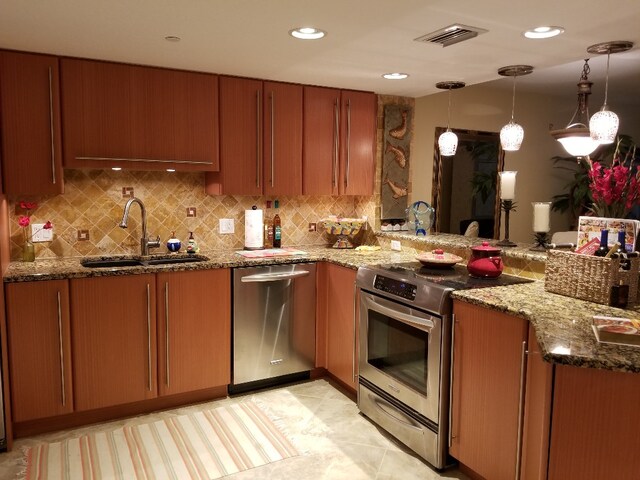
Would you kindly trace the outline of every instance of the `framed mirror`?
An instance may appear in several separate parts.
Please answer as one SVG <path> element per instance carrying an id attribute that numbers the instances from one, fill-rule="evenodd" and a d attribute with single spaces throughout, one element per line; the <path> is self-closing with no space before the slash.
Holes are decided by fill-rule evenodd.
<path id="1" fill-rule="evenodd" d="M 458 137 L 458 146 L 454 157 L 441 157 L 437 142 L 439 137 L 446 129 L 441 127 L 435 128 L 434 162 L 432 196 L 432 205 L 435 210 L 434 231 L 441 233 L 450 233 L 463 235 L 471 222 L 477 221 L 479 226 L 478 236 L 485 238 L 500 238 L 500 202 L 497 179 L 498 173 L 504 169 L 504 152 L 500 145 L 499 133 L 458 129 L 451 129 Z"/>

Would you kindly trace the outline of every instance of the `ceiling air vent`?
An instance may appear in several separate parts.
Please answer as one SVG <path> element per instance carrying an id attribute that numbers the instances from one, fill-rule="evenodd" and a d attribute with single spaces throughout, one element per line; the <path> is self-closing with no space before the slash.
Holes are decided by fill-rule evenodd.
<path id="1" fill-rule="evenodd" d="M 467 40 L 475 37 L 479 34 L 487 32 L 487 30 L 476 27 L 473 27 L 460 24 L 453 24 L 415 39 L 415 41 L 426 43 L 439 44 L 444 47 Z"/>

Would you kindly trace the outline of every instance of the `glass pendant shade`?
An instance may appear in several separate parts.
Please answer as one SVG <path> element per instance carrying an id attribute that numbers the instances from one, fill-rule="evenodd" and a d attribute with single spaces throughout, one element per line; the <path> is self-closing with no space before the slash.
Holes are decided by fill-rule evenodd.
<path id="1" fill-rule="evenodd" d="M 448 127 L 447 131 L 443 132 L 438 139 L 438 143 L 440 155 L 445 156 L 454 156 L 456 152 L 458 143 L 458 136 L 449 129 Z"/>
<path id="2" fill-rule="evenodd" d="M 601 110 L 594 114 L 591 118 L 589 122 L 590 135 L 593 140 L 599 144 L 612 144 L 615 140 L 619 125 L 619 117 L 605 106 L 603 106 Z"/>
<path id="3" fill-rule="evenodd" d="M 557 139 L 562 145 L 569 155 L 577 157 L 584 157 L 591 154 L 599 145 L 599 143 L 592 139 L 586 129 L 581 129 L 583 133 L 576 132 L 572 135 L 567 136 Z"/>
<path id="4" fill-rule="evenodd" d="M 523 141 L 524 135 L 524 131 L 523 127 L 513 121 L 511 121 L 503 127 L 500 132 L 500 138 L 502 149 L 506 151 L 515 151 L 519 150 Z"/>

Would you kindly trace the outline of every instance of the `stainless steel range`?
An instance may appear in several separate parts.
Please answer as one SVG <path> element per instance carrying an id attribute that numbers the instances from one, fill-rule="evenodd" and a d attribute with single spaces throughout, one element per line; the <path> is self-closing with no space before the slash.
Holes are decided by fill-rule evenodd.
<path id="1" fill-rule="evenodd" d="M 449 427 L 449 418 L 452 305 L 450 294 L 455 289 L 479 288 L 527 282 L 531 280 L 505 275 L 492 279 L 470 278 L 464 265 L 446 269 L 429 269 L 416 262 L 406 264 L 366 266 L 359 268 L 356 283 L 360 290 L 359 371 L 358 405 L 361 412 L 404 443 L 436 468 L 444 468 L 447 463 L 447 439 Z"/>

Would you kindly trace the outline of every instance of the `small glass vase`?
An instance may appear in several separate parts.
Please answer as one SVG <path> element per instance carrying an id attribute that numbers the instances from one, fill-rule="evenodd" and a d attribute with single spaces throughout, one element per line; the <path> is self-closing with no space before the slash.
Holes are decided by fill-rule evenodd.
<path id="1" fill-rule="evenodd" d="M 26 240 L 23 246 L 22 256 L 24 262 L 34 262 L 35 260 L 35 250 L 34 245 L 31 240 Z"/>

